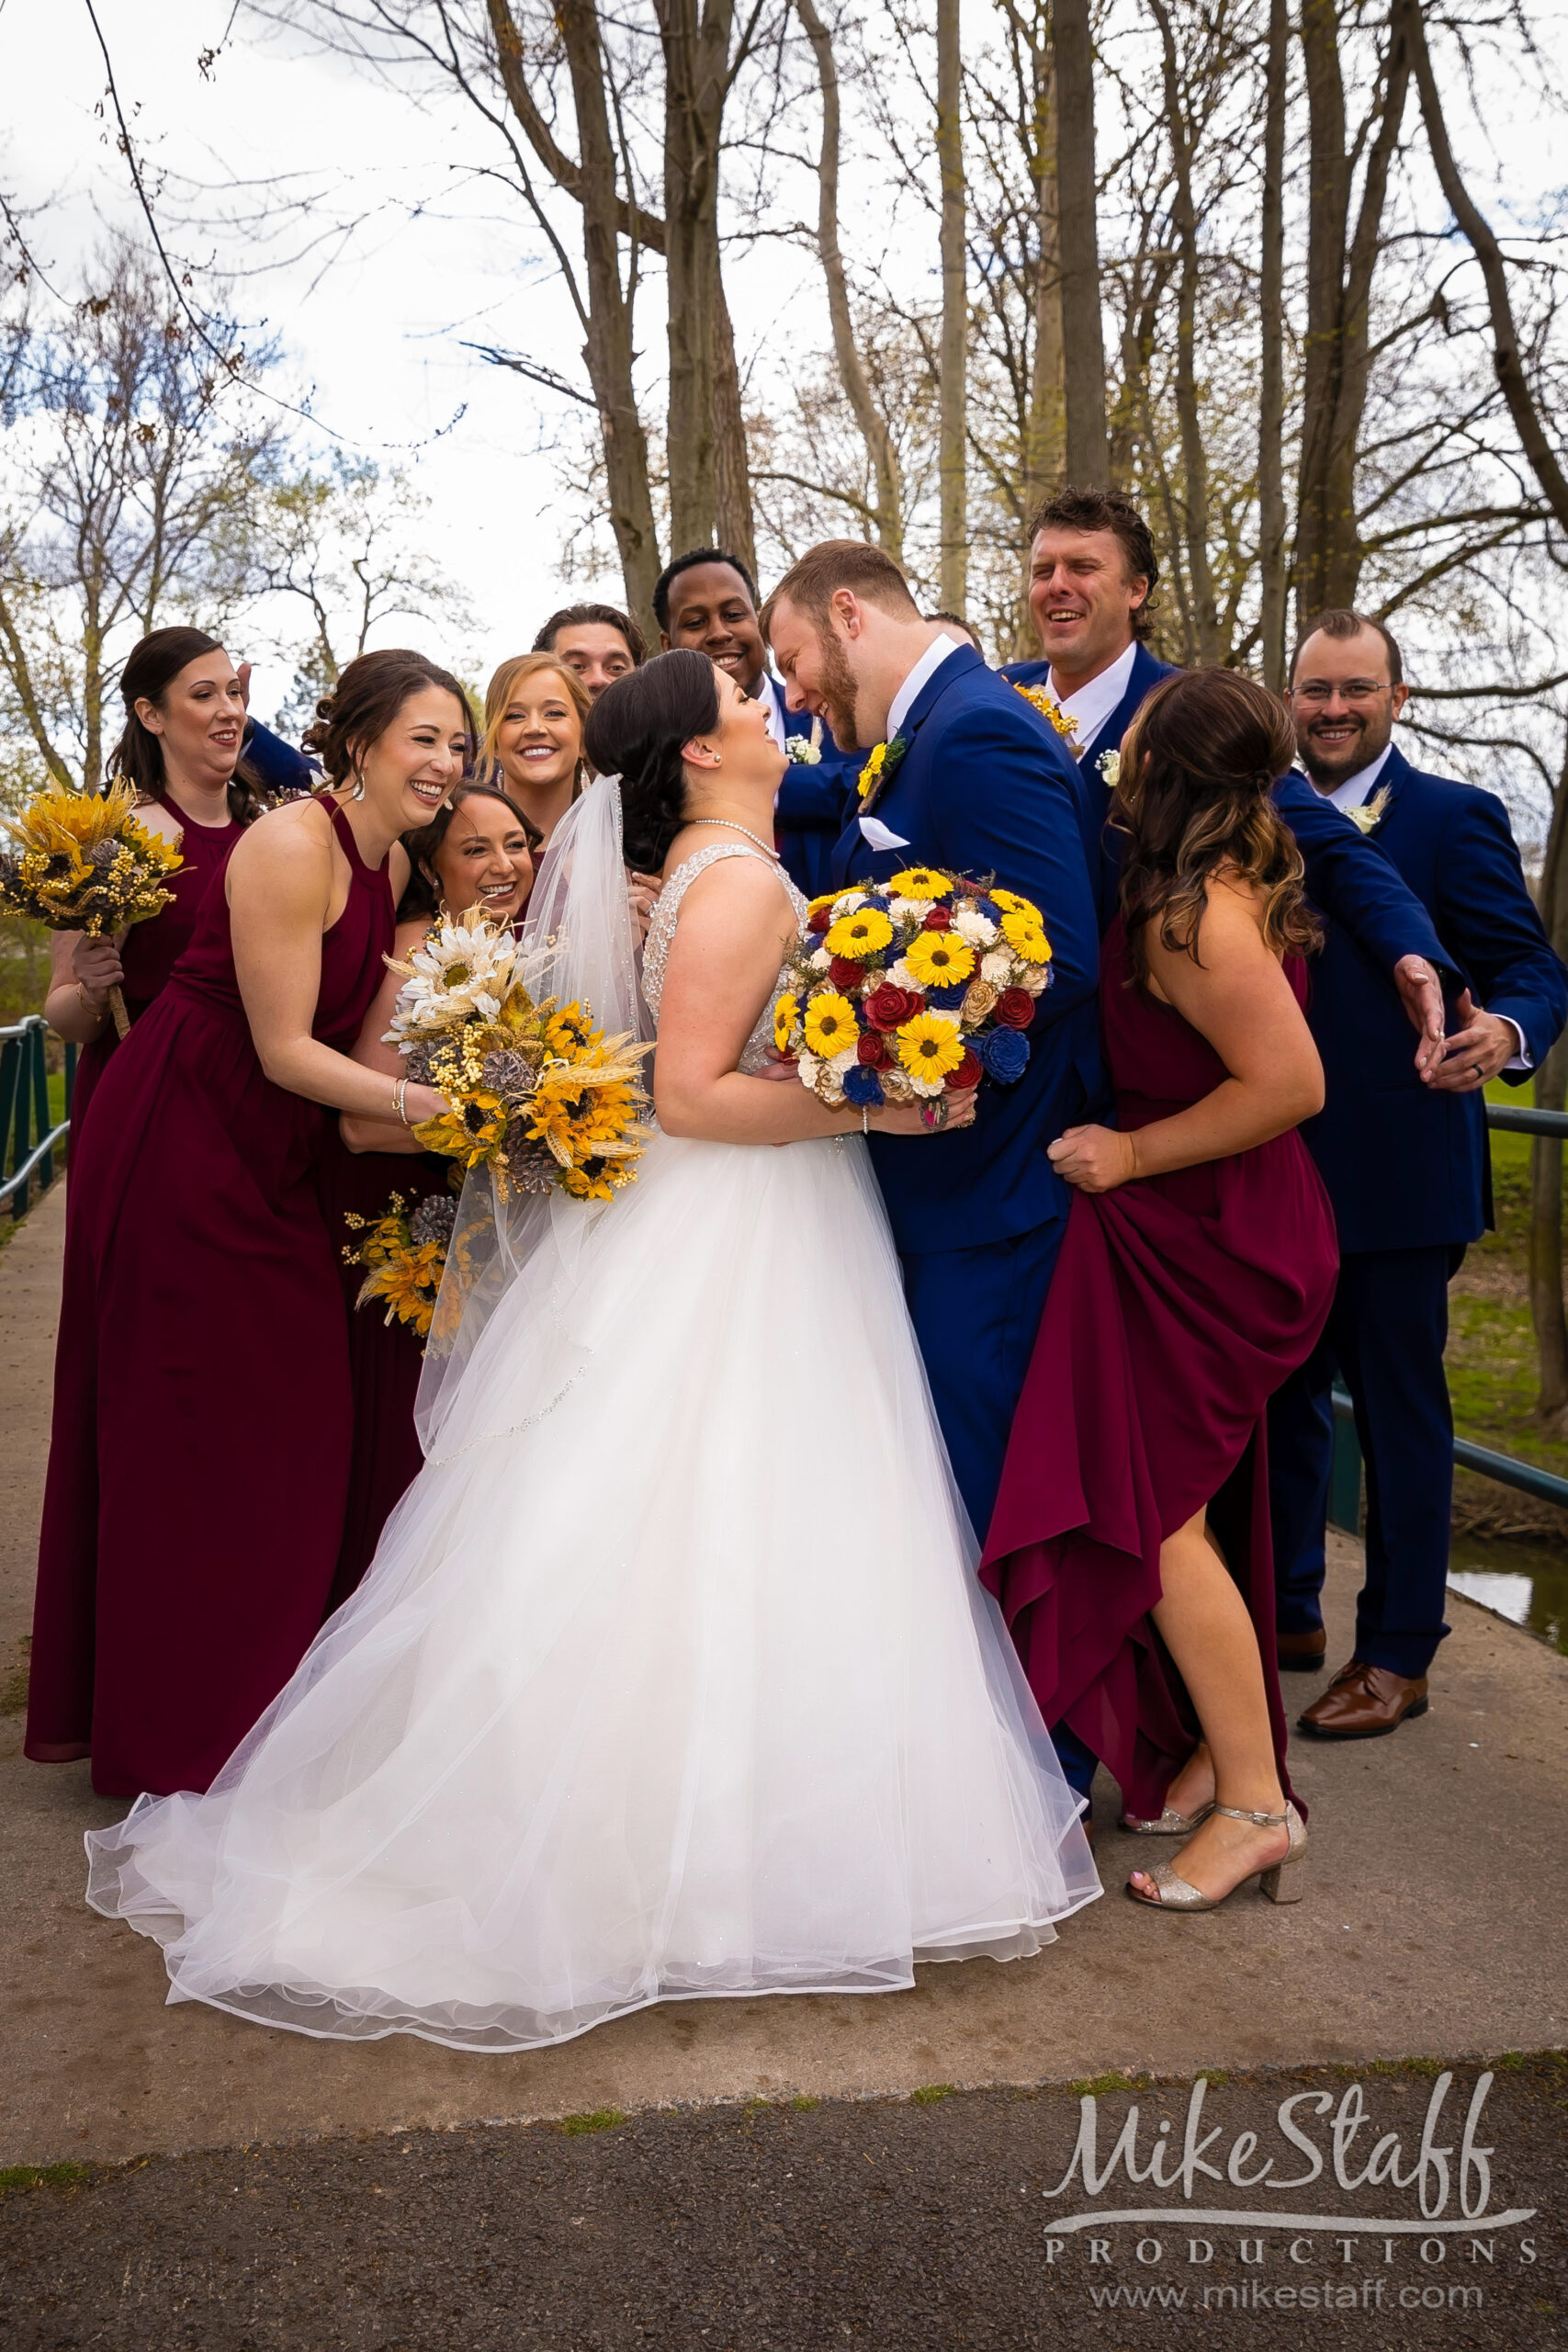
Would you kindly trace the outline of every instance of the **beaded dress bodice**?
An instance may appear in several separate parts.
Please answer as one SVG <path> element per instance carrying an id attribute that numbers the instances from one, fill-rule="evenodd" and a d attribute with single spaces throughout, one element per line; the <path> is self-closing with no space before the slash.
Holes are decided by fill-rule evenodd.
<path id="1" fill-rule="evenodd" d="M 669 877 L 655 905 L 644 947 L 642 973 L 642 990 L 658 1028 L 667 961 L 683 897 L 694 880 L 710 865 L 725 858 L 746 857 L 765 865 L 773 865 L 761 852 L 738 842 L 711 844 L 682 863 Z M 763 1067 L 773 1040 L 774 1008 L 784 989 L 786 975 L 784 970 L 736 1065 L 743 1074 L 753 1074 Z M 789 899 L 798 925 L 805 925 L 807 904 L 782 867 L 773 865 Z"/>

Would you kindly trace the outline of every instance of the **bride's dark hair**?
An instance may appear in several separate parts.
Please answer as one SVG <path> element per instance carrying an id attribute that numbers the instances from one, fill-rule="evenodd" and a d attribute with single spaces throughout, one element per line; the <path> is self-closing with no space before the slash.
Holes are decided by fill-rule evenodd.
<path id="1" fill-rule="evenodd" d="M 686 742 L 716 729 L 720 709 L 716 671 L 708 657 L 692 649 L 677 649 L 656 657 L 606 686 L 589 710 L 584 744 L 592 767 L 601 775 L 619 775 L 621 781 L 624 855 L 629 867 L 657 874 L 684 819 L 685 784 L 681 751 Z"/>

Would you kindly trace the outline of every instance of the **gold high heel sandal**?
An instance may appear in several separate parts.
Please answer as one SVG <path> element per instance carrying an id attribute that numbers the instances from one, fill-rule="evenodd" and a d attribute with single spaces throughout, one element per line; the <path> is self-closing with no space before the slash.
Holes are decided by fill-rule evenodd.
<path id="1" fill-rule="evenodd" d="M 1287 1826 L 1290 1848 L 1279 1862 L 1248 1874 L 1236 1884 L 1246 1884 L 1247 1877 L 1258 1877 L 1260 1894 L 1275 1904 L 1296 1902 L 1304 1891 L 1295 1870 L 1306 1851 L 1308 1833 L 1292 1802 L 1288 1802 L 1283 1814 L 1249 1811 L 1215 1804 L 1210 1810 L 1222 1815 L 1262 1826 Z M 1158 1893 L 1145 1895 L 1129 1882 L 1125 1891 L 1132 1899 L 1151 1907 L 1187 1912 L 1210 1912 L 1229 1897 L 1212 1899 L 1179 1876 L 1170 1864 L 1160 1864 L 1145 1874 Z"/>
<path id="2" fill-rule="evenodd" d="M 1124 1831 L 1143 1836 L 1179 1837 L 1192 1834 L 1216 1807 L 1212 1799 L 1186 1815 L 1168 1805 L 1157 1818 L 1138 1818 L 1124 1813 L 1120 1816 L 1119 1826 Z"/>

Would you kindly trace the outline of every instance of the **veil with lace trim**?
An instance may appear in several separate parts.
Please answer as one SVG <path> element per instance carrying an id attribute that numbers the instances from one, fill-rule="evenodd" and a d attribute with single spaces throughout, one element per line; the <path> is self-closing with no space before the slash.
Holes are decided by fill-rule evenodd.
<path id="1" fill-rule="evenodd" d="M 553 1189 L 545 1194 L 502 1193 L 491 1170 L 479 1168 L 466 1180 L 427 1346 L 416 1410 L 416 1426 L 426 1457 L 440 1462 L 490 1438 L 513 1433 L 549 1409 L 586 1362 L 586 1343 L 572 1315 L 572 1301 L 591 1262 L 599 1225 L 615 1203 L 581 1203 Z M 620 779 L 611 775 L 592 781 L 558 824 L 538 870 L 522 933 L 517 970 L 534 997 L 580 1002 L 604 1033 L 651 1038 L 654 1024 L 641 989 L 623 853 Z M 486 1339 L 502 1301 L 507 1301 L 506 1326 L 531 1311 L 543 1318 L 550 1341 L 520 1376 L 515 1351 L 502 1362 Z M 453 1418 L 459 1394 L 464 1401 L 460 1425 Z"/>

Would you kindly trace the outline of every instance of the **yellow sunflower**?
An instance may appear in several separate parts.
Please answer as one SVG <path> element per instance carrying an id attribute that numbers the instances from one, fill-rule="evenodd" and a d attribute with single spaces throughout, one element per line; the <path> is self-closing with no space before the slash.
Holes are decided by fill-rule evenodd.
<path id="1" fill-rule="evenodd" d="M 1020 895 L 1001 888 L 991 888 L 985 894 L 993 903 L 1006 911 L 1028 915 L 1037 924 L 1043 922 L 1039 908 L 1032 902 Z"/>
<path id="2" fill-rule="evenodd" d="M 857 787 L 859 797 L 863 799 L 868 797 L 879 781 L 887 757 L 888 746 L 886 741 L 873 747 L 869 752 L 861 771 Z"/>
<path id="3" fill-rule="evenodd" d="M 792 1034 L 799 1017 L 799 999 L 792 992 L 786 992 L 779 998 L 774 1013 L 774 1040 L 777 1050 L 782 1054 L 787 1050 Z"/>
<path id="4" fill-rule="evenodd" d="M 896 874 L 885 887 L 891 896 L 927 901 L 934 901 L 952 896 L 952 884 L 940 873 L 927 868 L 909 868 Z"/>
<path id="5" fill-rule="evenodd" d="M 975 949 L 958 933 L 922 932 L 906 950 L 904 960 L 922 988 L 952 986 L 970 978 L 976 967 Z"/>
<path id="6" fill-rule="evenodd" d="M 462 1103 L 413 1128 L 414 1136 L 423 1148 L 462 1160 L 470 1169 L 486 1161 L 504 1136 L 508 1114 L 498 1095 L 480 1090 L 467 1096 Z"/>
<path id="7" fill-rule="evenodd" d="M 823 943 L 830 955 L 852 960 L 868 961 L 889 944 L 894 934 L 893 926 L 886 915 L 876 910 L 868 908 L 841 918 L 829 928 Z"/>
<path id="8" fill-rule="evenodd" d="M 1052 951 L 1042 925 L 1038 911 L 1021 901 L 1019 909 L 1004 911 L 1001 921 L 1002 933 L 1016 953 L 1031 963 L 1043 964 L 1050 961 Z"/>
<path id="9" fill-rule="evenodd" d="M 853 1005 L 842 995 L 829 989 L 811 998 L 805 1013 L 805 1036 L 807 1049 L 820 1059 L 830 1059 L 854 1044 L 860 1033 Z"/>
<path id="10" fill-rule="evenodd" d="M 962 1063 L 965 1050 L 957 1021 L 941 1013 L 925 1012 L 901 1025 L 896 1033 L 900 1062 L 917 1079 L 931 1080 L 944 1077 Z"/>

